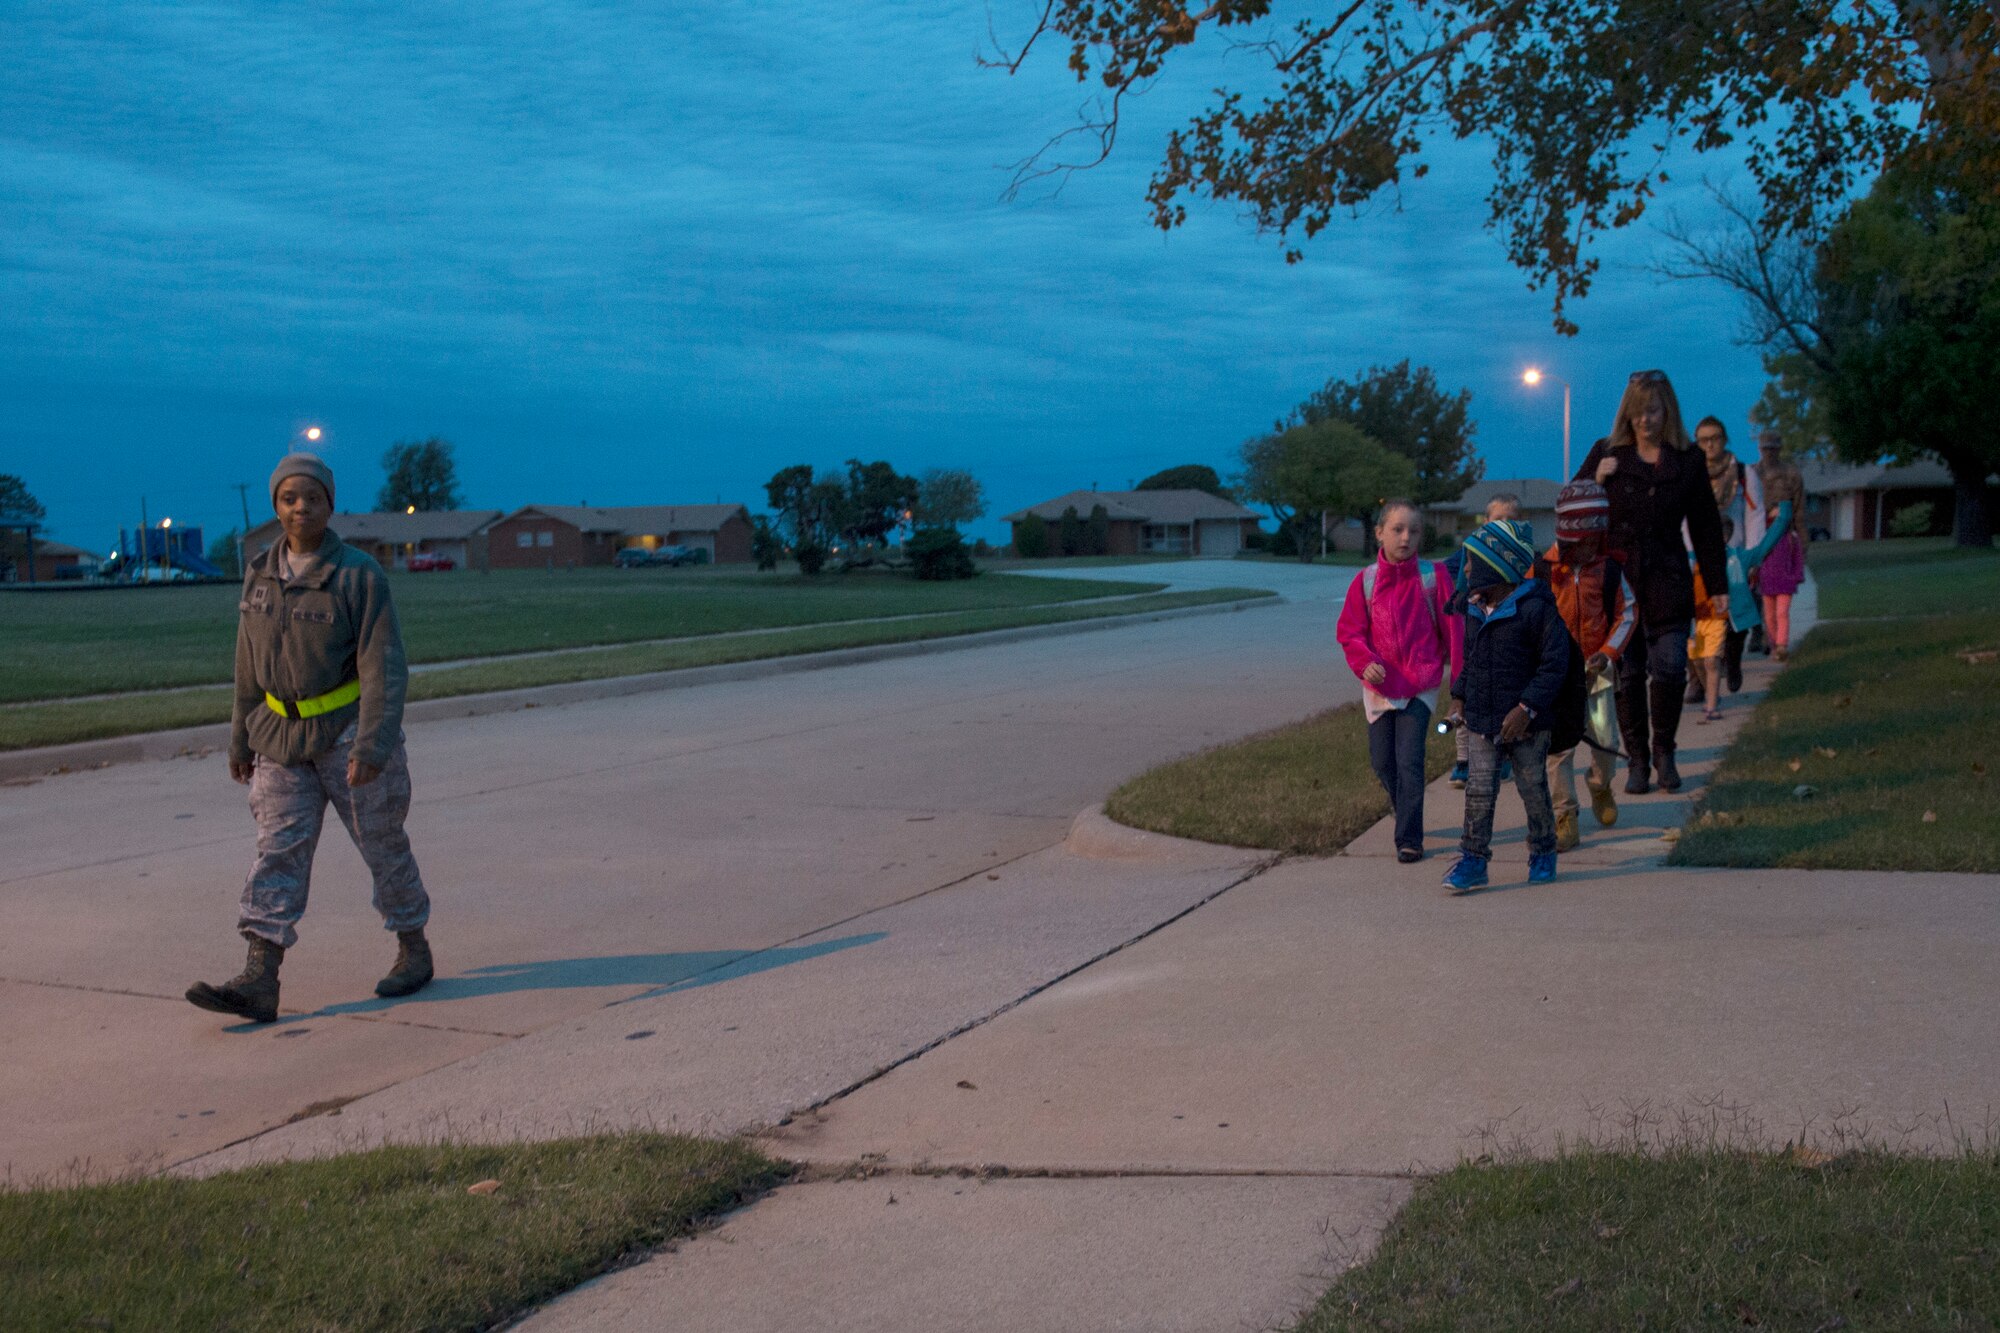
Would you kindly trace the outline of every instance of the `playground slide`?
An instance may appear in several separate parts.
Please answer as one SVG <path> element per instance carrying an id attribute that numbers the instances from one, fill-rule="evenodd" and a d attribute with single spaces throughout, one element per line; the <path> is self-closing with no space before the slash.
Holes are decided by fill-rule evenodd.
<path id="1" fill-rule="evenodd" d="M 187 550 L 175 549 L 170 554 L 171 563 L 176 567 L 204 578 L 223 578 L 227 577 L 222 569 L 203 557 Z"/>

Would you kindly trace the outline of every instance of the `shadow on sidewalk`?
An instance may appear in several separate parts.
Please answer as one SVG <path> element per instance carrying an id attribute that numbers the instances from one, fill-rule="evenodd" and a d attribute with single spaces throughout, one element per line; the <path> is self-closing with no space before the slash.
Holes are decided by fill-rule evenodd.
<path id="1" fill-rule="evenodd" d="M 439 978 L 415 995 L 391 999 L 377 998 L 329 1005 L 307 1014 L 281 1016 L 277 1025 L 333 1016 L 378 1014 L 408 1005 L 458 1000 L 529 991 L 644 986 L 651 988 L 620 1001 L 643 999 L 720 983 L 887 939 L 887 932 L 872 932 L 796 946 L 740 951 L 706 951 L 589 957 L 491 965 L 468 970 L 464 975 Z M 248 1033 L 270 1029 L 270 1024 L 238 1024 L 224 1031 Z"/>

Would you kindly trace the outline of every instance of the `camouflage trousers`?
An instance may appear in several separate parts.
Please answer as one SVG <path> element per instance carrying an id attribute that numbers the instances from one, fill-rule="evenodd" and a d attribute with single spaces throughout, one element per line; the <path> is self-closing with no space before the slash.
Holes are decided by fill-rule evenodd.
<path id="1" fill-rule="evenodd" d="M 405 748 L 400 737 L 379 777 L 372 783 L 350 788 L 346 770 L 357 728 L 350 724 L 329 751 L 305 763 L 286 766 L 258 756 L 249 790 L 249 802 L 258 825 L 257 854 L 242 896 L 238 931 L 289 948 L 297 941 L 295 926 L 306 909 L 313 859 L 329 802 L 360 852 L 373 877 L 373 905 L 391 931 L 421 929 L 428 921 L 429 903 L 404 827 L 412 793 Z"/>

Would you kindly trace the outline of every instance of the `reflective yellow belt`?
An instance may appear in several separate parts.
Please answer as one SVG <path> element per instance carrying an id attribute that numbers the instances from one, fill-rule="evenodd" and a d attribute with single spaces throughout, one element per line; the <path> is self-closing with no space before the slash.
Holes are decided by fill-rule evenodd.
<path id="1" fill-rule="evenodd" d="M 282 700 L 267 692 L 265 696 L 267 706 L 274 712 L 287 718 L 298 719 L 314 717 L 337 709 L 359 700 L 360 686 L 358 679 L 346 683 L 322 695 L 294 702 Z"/>

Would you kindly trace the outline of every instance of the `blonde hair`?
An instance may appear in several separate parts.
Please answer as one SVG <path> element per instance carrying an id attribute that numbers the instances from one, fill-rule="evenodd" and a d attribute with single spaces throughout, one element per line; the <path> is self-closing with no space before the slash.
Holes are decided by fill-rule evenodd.
<path id="1" fill-rule="evenodd" d="M 1657 396 L 1664 408 L 1662 443 L 1682 452 L 1694 447 L 1685 426 L 1676 393 L 1663 371 L 1647 371 L 1636 374 L 1629 379 L 1621 397 L 1608 440 L 1609 448 L 1634 445 L 1635 437 L 1632 421 L 1651 396 Z"/>

